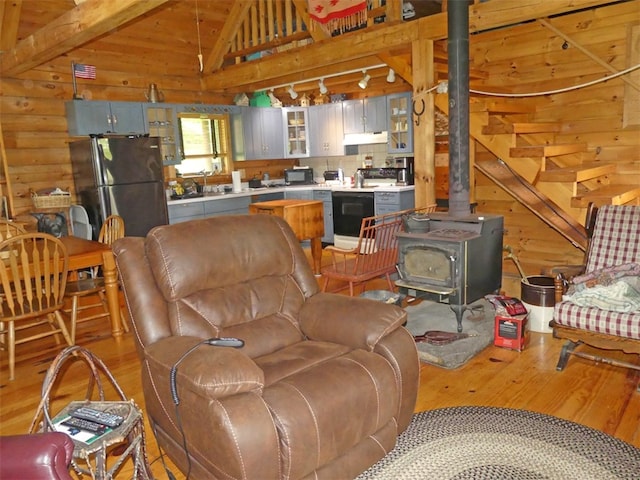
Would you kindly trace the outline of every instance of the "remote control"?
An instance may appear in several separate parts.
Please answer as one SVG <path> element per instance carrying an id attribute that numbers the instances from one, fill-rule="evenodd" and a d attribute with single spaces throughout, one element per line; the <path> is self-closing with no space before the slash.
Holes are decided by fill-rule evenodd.
<path id="1" fill-rule="evenodd" d="M 81 407 L 70 412 L 70 415 L 75 418 L 83 419 L 113 428 L 119 426 L 125 420 L 122 416 L 102 411 L 87 407 Z"/>
<path id="2" fill-rule="evenodd" d="M 230 347 L 239 348 L 244 346 L 244 341 L 240 339 L 233 337 L 219 337 L 217 338 L 211 338 L 206 341 L 207 344 L 214 346 Z"/>
<path id="3" fill-rule="evenodd" d="M 72 417 L 62 423 L 62 425 L 74 428 L 79 429 L 93 433 L 100 434 L 104 432 L 108 427 L 97 423 L 79 418 Z"/>

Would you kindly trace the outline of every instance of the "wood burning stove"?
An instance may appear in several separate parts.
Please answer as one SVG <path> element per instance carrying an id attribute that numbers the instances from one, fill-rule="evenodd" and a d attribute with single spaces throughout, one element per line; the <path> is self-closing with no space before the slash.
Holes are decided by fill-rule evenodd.
<path id="1" fill-rule="evenodd" d="M 469 215 L 455 218 L 445 213 L 430 213 L 421 215 L 417 214 L 406 218 L 405 231 L 398 233 L 398 266 L 399 279 L 396 283 L 402 293 L 421 298 L 448 303 L 456 316 L 458 333 L 462 331 L 462 316 L 468 305 L 491 293 L 497 293 L 501 287 L 503 235 L 503 217 L 494 215 Z"/>

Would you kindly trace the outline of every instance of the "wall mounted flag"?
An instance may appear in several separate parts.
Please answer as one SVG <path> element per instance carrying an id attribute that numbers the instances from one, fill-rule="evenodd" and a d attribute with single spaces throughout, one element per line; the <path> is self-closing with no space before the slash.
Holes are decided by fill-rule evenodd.
<path id="1" fill-rule="evenodd" d="M 73 66 L 74 72 L 74 76 L 77 78 L 92 79 L 96 79 L 96 67 L 92 65 L 82 64 L 74 64 Z"/>

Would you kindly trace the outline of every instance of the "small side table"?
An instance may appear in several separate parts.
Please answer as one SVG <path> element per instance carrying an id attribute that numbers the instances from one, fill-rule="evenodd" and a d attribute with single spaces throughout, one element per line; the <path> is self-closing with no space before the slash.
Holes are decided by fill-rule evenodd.
<path id="1" fill-rule="evenodd" d="M 131 457 L 134 468 L 134 479 L 151 480 L 152 476 L 147 458 L 143 416 L 142 412 L 132 400 L 127 400 L 123 392 L 103 362 L 87 349 L 75 345 L 66 348 L 54 359 L 46 374 L 43 382 L 41 400 L 30 428 L 30 433 L 41 431 L 62 431 L 69 434 L 74 443 L 72 467 L 80 475 L 89 475 L 91 479 L 104 480 L 112 479 L 125 461 Z M 90 371 L 87 393 L 84 400 L 71 402 L 52 418 L 49 412 L 51 391 L 64 363 L 68 360 L 84 359 Z M 92 441 L 93 439 L 71 434 L 68 427 L 58 425 L 69 416 L 69 412 L 82 406 L 86 406 L 122 416 L 124 420 L 122 424 Z M 106 378 L 120 398 L 116 401 L 107 401 L 104 397 L 104 381 L 101 377 L 101 373 Z M 107 453 L 115 453 L 115 447 L 122 448 L 112 465 L 107 465 Z"/>
<path id="2" fill-rule="evenodd" d="M 323 215 L 324 211 L 323 202 L 319 200 L 284 199 L 261 202 L 257 202 L 249 205 L 249 214 L 268 214 L 282 217 L 292 228 L 299 241 L 310 239 L 314 273 L 320 275 L 322 251 L 322 246 L 321 239 L 324 234 L 324 219 Z"/>

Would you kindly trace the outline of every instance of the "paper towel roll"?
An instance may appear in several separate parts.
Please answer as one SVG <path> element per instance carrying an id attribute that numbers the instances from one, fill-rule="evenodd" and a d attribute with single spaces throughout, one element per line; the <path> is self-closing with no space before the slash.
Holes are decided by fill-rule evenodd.
<path id="1" fill-rule="evenodd" d="M 238 171 L 232 171 L 232 192 L 237 193 L 241 192 L 241 179 L 240 172 Z"/>

